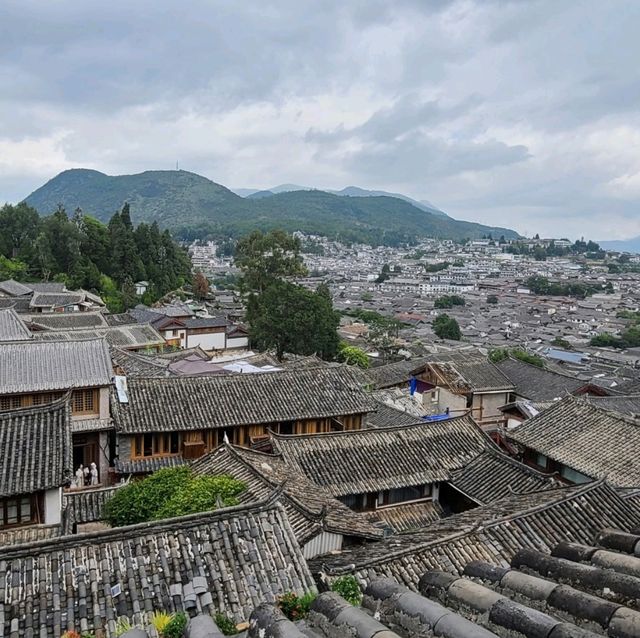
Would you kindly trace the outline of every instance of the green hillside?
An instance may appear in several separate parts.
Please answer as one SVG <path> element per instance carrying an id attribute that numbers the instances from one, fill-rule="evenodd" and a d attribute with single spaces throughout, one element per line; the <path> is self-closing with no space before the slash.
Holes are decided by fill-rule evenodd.
<path id="1" fill-rule="evenodd" d="M 73 169 L 61 173 L 27 197 L 26 202 L 44 215 L 51 213 L 60 203 L 70 212 L 79 207 L 86 213 L 105 221 L 126 202 L 130 204 L 133 222 L 156 221 L 180 237 L 189 239 L 225 233 L 236 236 L 251 230 L 281 228 L 290 231 L 299 230 L 352 241 L 391 245 L 427 236 L 452 239 L 475 238 L 491 233 L 495 236 L 516 237 L 517 233 L 511 230 L 455 220 L 421 210 L 408 202 L 394 197 L 342 197 L 322 191 L 302 191 L 286 192 L 263 198 L 242 198 L 224 187 L 196 174 L 184 171 L 148 171 L 140 174 L 111 177 L 97 171 L 82 169 Z"/>

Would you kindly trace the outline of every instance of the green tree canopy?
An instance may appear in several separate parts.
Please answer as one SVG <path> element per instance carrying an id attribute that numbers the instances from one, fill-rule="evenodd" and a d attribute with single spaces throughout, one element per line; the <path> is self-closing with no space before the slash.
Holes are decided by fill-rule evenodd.
<path id="1" fill-rule="evenodd" d="M 189 280 L 191 264 L 187 253 L 175 243 L 167 231 L 161 232 L 156 224 L 140 224 L 134 231 L 128 206 L 114 216 L 107 226 L 76 209 L 71 218 L 61 206 L 51 215 L 40 219 L 36 211 L 23 204 L 15 206 L 7 205 L 0 209 L 0 258 L 6 259 L 3 270 L 8 276 L 22 280 L 55 278 L 74 288 L 85 288 L 101 295 L 112 312 L 120 311 L 138 302 L 133 285 L 139 279 L 148 279 L 150 286 L 149 298 L 153 301 Z"/>
<path id="2" fill-rule="evenodd" d="M 36 210 L 23 202 L 16 205 L 7 204 L 0 208 L 0 254 L 12 259 L 19 258 L 25 260 L 30 259 L 40 227 L 40 219 Z"/>
<path id="3" fill-rule="evenodd" d="M 260 295 L 253 295 L 248 299 L 247 318 L 251 327 L 252 342 L 260 349 L 274 349 L 279 360 L 287 352 L 304 355 L 316 354 L 327 360 L 333 359 L 337 353 L 339 341 L 337 331 L 339 316 L 333 309 L 331 302 L 321 293 L 310 291 L 303 287 L 286 281 L 273 281 Z"/>
<path id="4" fill-rule="evenodd" d="M 466 302 L 464 298 L 458 295 L 444 295 L 436 298 L 434 302 L 434 308 L 440 309 L 447 308 L 451 308 L 455 306 L 464 306 Z"/>
<path id="5" fill-rule="evenodd" d="M 432 326 L 435 333 L 440 339 L 461 340 L 461 333 L 459 325 L 455 318 L 451 317 L 445 313 L 438 316 L 433 322 Z"/>
<path id="6" fill-rule="evenodd" d="M 280 279 L 287 277 L 305 276 L 307 271 L 300 253 L 301 247 L 300 240 L 292 235 L 280 230 L 276 230 L 266 233 L 255 231 L 241 238 L 236 244 L 234 261 L 236 266 L 243 272 L 241 285 L 247 290 L 261 293 L 271 284 Z"/>

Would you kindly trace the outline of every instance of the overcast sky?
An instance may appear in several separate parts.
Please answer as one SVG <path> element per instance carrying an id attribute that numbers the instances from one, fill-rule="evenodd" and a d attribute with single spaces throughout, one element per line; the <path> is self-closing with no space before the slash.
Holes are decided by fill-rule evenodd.
<path id="1" fill-rule="evenodd" d="M 303 0 L 257 1 L 81 0 L 1 0 L 0 5 L 0 201 L 18 201 L 63 169 L 83 166 L 116 175 L 179 166 L 231 187 L 267 188 L 287 181 L 319 188 L 359 187 L 392 190 L 432 202 L 455 217 L 512 227 L 523 233 L 603 239 L 640 236 L 640 2 L 636 0 L 467 0 Z"/>

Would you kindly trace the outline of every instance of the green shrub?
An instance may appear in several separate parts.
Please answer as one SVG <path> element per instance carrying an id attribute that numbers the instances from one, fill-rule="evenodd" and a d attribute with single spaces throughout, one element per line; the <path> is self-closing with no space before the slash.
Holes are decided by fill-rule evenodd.
<path id="1" fill-rule="evenodd" d="M 163 638 L 182 638 L 187 624 L 187 615 L 183 612 L 176 612 L 170 622 L 165 627 L 163 633 Z"/>
<path id="2" fill-rule="evenodd" d="M 229 636 L 234 635 L 238 633 L 235 621 L 227 615 L 221 612 L 217 612 L 215 615 L 214 620 L 217 626 L 220 630 L 225 636 Z"/>
<path id="3" fill-rule="evenodd" d="M 216 509 L 219 499 L 227 507 L 238 503 L 237 495 L 245 489 L 245 485 L 229 476 L 193 476 L 189 467 L 180 467 L 163 469 L 142 480 L 135 481 L 117 490 L 114 495 L 105 505 L 104 518 L 114 527 L 134 524 L 156 519 L 167 518 Z"/>
<path id="4" fill-rule="evenodd" d="M 293 592 L 287 592 L 278 598 L 278 606 L 287 618 L 292 621 L 300 620 L 307 617 L 311 604 L 318 594 L 309 592 L 300 597 Z"/>
<path id="5" fill-rule="evenodd" d="M 352 575 L 345 575 L 335 580 L 331 586 L 331 590 L 339 594 L 344 599 L 352 605 L 356 606 L 360 605 L 362 598 L 362 592 L 359 584 L 356 578 Z"/>
<path id="6" fill-rule="evenodd" d="M 370 361 L 365 351 L 356 346 L 352 346 L 344 342 L 340 343 L 337 359 L 350 365 L 355 365 L 361 368 L 366 369 L 370 367 Z"/>

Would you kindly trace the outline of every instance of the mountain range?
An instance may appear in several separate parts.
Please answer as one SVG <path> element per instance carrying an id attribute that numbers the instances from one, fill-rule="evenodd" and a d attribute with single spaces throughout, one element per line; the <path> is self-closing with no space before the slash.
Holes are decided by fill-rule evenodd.
<path id="1" fill-rule="evenodd" d="M 61 203 L 70 213 L 79 207 L 86 213 L 106 222 L 126 201 L 130 204 L 132 217 L 135 222 L 156 222 L 180 238 L 189 239 L 223 235 L 237 236 L 255 229 L 267 230 L 279 227 L 291 232 L 296 230 L 340 239 L 373 244 L 395 245 L 428 236 L 449 239 L 478 238 L 488 234 L 513 238 L 518 236 L 516 231 L 452 219 L 441 211 L 405 197 L 377 191 L 363 191 L 354 187 L 347 188 L 337 194 L 319 190 L 299 190 L 293 185 L 281 185 L 282 192 L 268 192 L 256 197 L 257 190 L 247 194 L 254 197 L 242 197 L 225 187 L 197 174 L 185 171 L 148 171 L 133 175 L 110 176 L 95 170 L 71 169 L 61 173 L 30 194 L 25 201 L 44 215 L 49 214 Z"/>
<path id="2" fill-rule="evenodd" d="M 439 209 L 429 202 L 425 200 L 419 201 L 402 194 L 378 190 L 372 190 L 364 189 L 354 186 L 349 186 L 340 190 L 322 189 L 325 192 L 331 193 L 339 196 L 360 197 L 372 197 L 381 196 L 398 198 L 408 202 L 420 209 L 438 216 L 448 216 L 445 212 Z M 293 184 L 284 184 L 264 190 L 243 188 L 237 189 L 232 189 L 235 193 L 243 197 L 254 199 L 262 198 L 285 192 L 319 190 L 308 187 Z"/>

